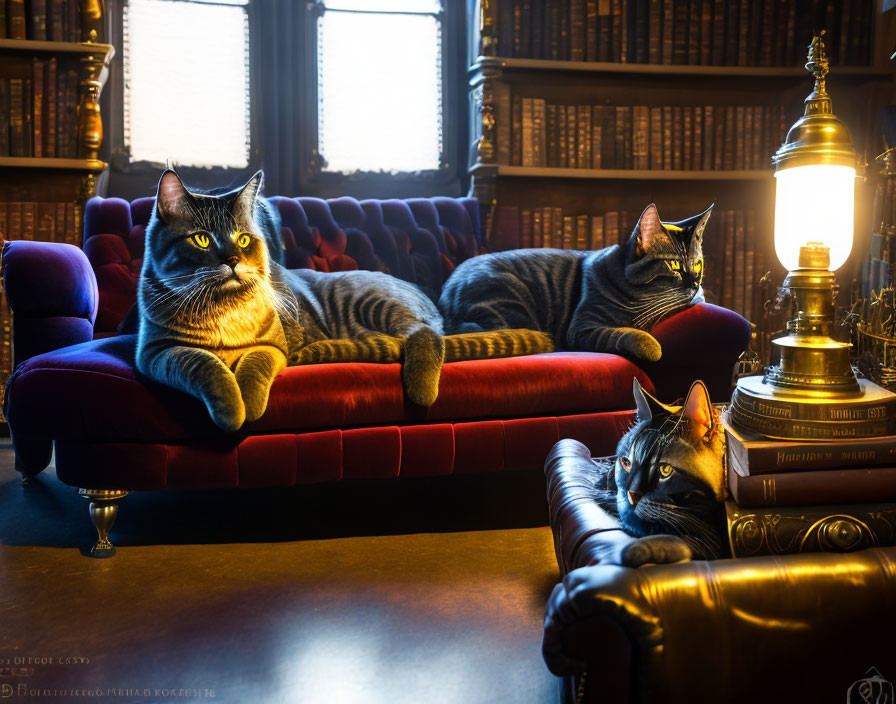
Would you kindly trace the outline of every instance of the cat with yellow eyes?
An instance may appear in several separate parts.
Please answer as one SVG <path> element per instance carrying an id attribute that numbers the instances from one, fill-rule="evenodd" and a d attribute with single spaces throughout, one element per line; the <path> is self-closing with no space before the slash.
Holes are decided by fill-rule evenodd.
<path id="1" fill-rule="evenodd" d="M 702 283 L 704 274 L 702 237 L 713 206 L 701 214 L 678 222 L 661 222 L 656 206 L 651 203 L 642 213 L 630 237 L 622 244 L 594 251 L 543 249 L 514 250 L 483 255 L 467 260 L 456 268 L 443 288 L 439 303 L 447 333 L 479 332 L 509 328 L 526 328 L 550 334 L 557 349 L 618 353 L 656 362 L 662 355 L 661 345 L 649 332 L 659 320 L 690 305 L 703 301 Z"/>
<path id="2" fill-rule="evenodd" d="M 263 178 L 260 171 L 242 188 L 205 191 L 187 189 L 174 171 L 166 170 L 160 180 L 155 205 L 146 232 L 145 254 L 138 287 L 137 311 L 139 320 L 136 367 L 143 376 L 201 399 L 216 425 L 229 432 L 261 417 L 267 406 L 272 381 L 286 366 L 330 362 L 401 363 L 402 381 L 409 402 L 426 407 L 436 401 L 442 362 L 547 352 L 553 349 L 549 336 L 529 330 L 505 330 L 475 335 L 444 336 L 441 317 L 432 301 L 412 284 L 379 272 L 357 271 L 326 273 L 303 269 L 284 269 L 279 214 L 259 193 Z"/>

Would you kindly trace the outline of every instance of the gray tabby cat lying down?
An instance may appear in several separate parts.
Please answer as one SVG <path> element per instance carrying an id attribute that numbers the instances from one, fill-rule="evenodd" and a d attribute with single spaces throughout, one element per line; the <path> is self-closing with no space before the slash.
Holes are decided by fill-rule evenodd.
<path id="1" fill-rule="evenodd" d="M 550 249 L 513 250 L 484 255 L 467 260 L 457 267 L 445 284 L 438 304 L 449 333 L 475 332 L 505 328 L 526 328 L 549 333 L 558 349 L 620 353 L 656 362 L 663 354 L 659 342 L 648 332 L 661 318 L 703 300 L 702 283 L 704 272 L 702 237 L 713 206 L 701 214 L 677 223 L 661 223 L 655 204 L 647 206 L 627 242 L 591 252 Z"/>
<path id="2" fill-rule="evenodd" d="M 173 171 L 166 170 L 160 179 L 155 206 L 146 231 L 146 247 L 138 288 L 139 331 L 136 363 L 141 374 L 192 395 L 202 400 L 216 425 L 231 432 L 263 415 L 274 378 L 288 365 L 343 361 L 402 362 L 402 380 L 410 402 L 427 407 L 436 400 L 442 362 L 553 351 L 548 335 L 528 330 L 443 337 L 442 320 L 434 304 L 413 285 L 381 273 L 362 271 L 323 273 L 310 270 L 286 270 L 271 258 L 270 250 L 279 258 L 279 212 L 258 194 L 264 177 L 260 171 L 241 189 L 201 192 L 188 190 Z"/>

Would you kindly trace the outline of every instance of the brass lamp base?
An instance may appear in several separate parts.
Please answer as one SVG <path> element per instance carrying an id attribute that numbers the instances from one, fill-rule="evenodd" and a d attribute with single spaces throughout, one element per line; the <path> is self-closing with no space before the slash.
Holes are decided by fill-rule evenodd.
<path id="1" fill-rule="evenodd" d="M 849 397 L 813 396 L 802 393 L 790 393 L 771 384 L 763 376 L 753 376 L 740 379 L 733 395 L 730 410 L 732 421 L 740 426 L 775 439 L 824 441 L 845 438 L 865 438 L 896 434 L 896 395 L 866 379 L 855 380 L 860 393 Z"/>

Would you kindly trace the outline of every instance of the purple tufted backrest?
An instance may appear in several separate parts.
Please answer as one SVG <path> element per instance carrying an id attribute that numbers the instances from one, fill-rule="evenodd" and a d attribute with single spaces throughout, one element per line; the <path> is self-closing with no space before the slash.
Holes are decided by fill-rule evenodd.
<path id="1" fill-rule="evenodd" d="M 324 271 L 363 269 L 385 272 L 414 283 L 435 300 L 446 278 L 457 264 L 484 251 L 479 224 L 479 212 L 477 199 L 439 197 L 428 199 L 358 201 L 348 196 L 329 200 L 275 196 L 269 199 L 282 216 L 281 234 L 285 251 L 285 263 L 288 268 L 312 268 Z M 114 334 L 136 300 L 136 289 L 144 251 L 145 232 L 155 200 L 149 196 L 129 202 L 123 199 L 94 197 L 86 205 L 84 223 L 84 251 L 96 274 L 99 300 L 95 329 L 97 335 Z"/>

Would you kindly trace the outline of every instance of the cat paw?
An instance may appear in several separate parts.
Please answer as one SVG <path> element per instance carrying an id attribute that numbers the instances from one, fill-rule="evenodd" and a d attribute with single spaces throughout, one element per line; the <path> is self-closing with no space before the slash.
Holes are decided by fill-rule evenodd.
<path id="1" fill-rule="evenodd" d="M 405 342 L 402 375 L 404 385 L 408 398 L 418 406 L 429 407 L 434 403 L 438 395 L 440 373 L 445 351 L 445 344 L 442 337 L 429 328 L 422 328 L 408 337 Z"/>
<path id="2" fill-rule="evenodd" d="M 218 427 L 227 432 L 233 432 L 241 428 L 245 422 L 246 418 L 246 409 L 241 399 L 237 399 L 226 403 L 216 402 L 206 402 L 209 413 L 213 421 Z"/>
<path id="3" fill-rule="evenodd" d="M 622 550 L 620 564 L 630 567 L 638 567 L 648 564 L 666 564 L 692 560 L 692 553 L 690 547 L 680 538 L 670 535 L 653 535 L 634 540 Z"/>
<path id="4" fill-rule="evenodd" d="M 649 333 L 642 331 L 637 331 L 641 334 L 632 337 L 631 351 L 633 354 L 648 361 L 655 362 L 659 360 L 662 355 L 662 351 L 660 343 Z"/>

